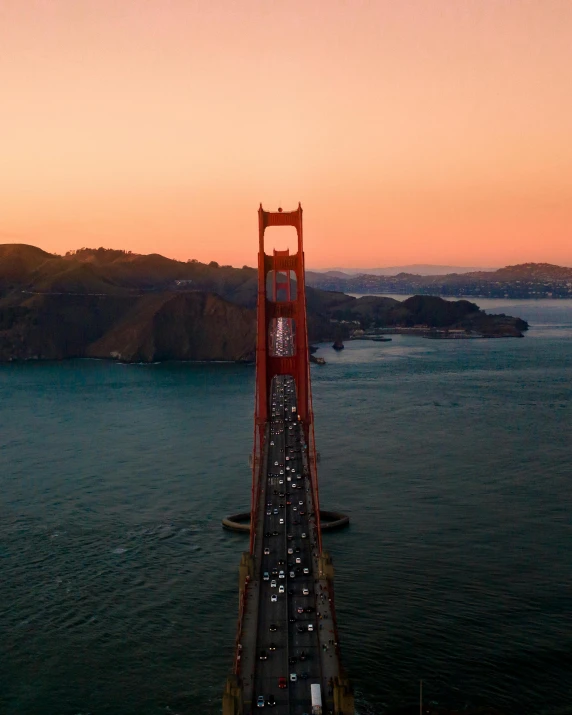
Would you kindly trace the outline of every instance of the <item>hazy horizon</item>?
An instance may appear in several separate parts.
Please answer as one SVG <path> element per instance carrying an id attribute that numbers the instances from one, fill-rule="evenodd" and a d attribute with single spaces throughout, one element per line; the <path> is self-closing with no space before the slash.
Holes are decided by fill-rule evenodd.
<path id="1" fill-rule="evenodd" d="M 306 271 L 323 273 L 332 272 L 345 272 L 351 275 L 357 275 L 371 271 L 371 275 L 394 275 L 401 271 L 408 272 L 404 269 L 423 269 L 428 269 L 427 275 L 441 275 L 441 271 L 450 273 L 457 272 L 467 273 L 472 272 L 492 272 L 515 264 L 509 264 L 505 266 L 477 267 L 413 263 L 396 266 L 348 267 L 333 267 L 317 268 L 313 266 L 305 266 Z M 65 252 L 49 251 L 33 244 L 13 242 L 0 243 L 0 246 L 13 245 L 30 246 L 44 250 L 55 255 L 62 256 L 82 250 L 95 251 L 100 249 L 133 252 L 136 256 L 139 252 L 119 246 L 115 247 L 91 245 L 72 248 Z M 170 260 L 185 262 L 193 261 L 193 258 L 177 258 L 160 251 L 151 251 L 151 253 L 142 253 L 138 255 L 159 255 Z M 247 263 L 242 265 L 230 264 L 223 264 L 216 261 L 221 265 L 225 265 L 235 268 L 241 268 L 245 266 L 256 268 L 253 261 L 251 266 Z M 519 265 L 534 263 L 547 264 L 547 261 L 524 261 Z M 571 269 L 572 265 L 560 264 L 552 264 Z M 213 259 L 206 258 L 202 263 L 209 264 Z M 384 270 L 393 272 L 384 274 L 379 273 Z"/>

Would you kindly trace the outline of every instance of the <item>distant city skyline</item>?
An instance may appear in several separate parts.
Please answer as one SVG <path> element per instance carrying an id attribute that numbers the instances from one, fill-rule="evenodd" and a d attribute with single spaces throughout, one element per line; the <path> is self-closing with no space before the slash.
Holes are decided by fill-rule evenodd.
<path id="1" fill-rule="evenodd" d="M 499 266 L 490 267 L 460 266 L 415 263 L 396 266 L 382 266 L 356 267 L 336 267 L 313 269 L 322 272 L 342 272 L 346 271 L 351 274 L 362 273 L 370 271 L 376 274 L 386 270 L 385 275 L 396 274 L 401 271 L 406 271 L 436 275 L 444 273 L 483 271 L 492 271 L 497 270 Z M 307 268 L 312 271 L 312 266 Z"/>
<path id="2" fill-rule="evenodd" d="M 138 0 L 3 0 L 0 26 L 2 106 L 0 117 L 0 243 L 25 242 L 59 254 L 83 246 L 101 246 L 239 266 L 256 262 L 258 203 L 270 210 L 304 208 L 306 266 L 318 269 L 396 266 L 417 263 L 462 266 L 502 266 L 533 261 L 572 266 L 572 94 L 570 89 L 572 3 L 552 0 L 517 3 L 506 0 L 414 0 L 365 2 L 230 0 L 191 4 L 185 0 L 149 3 Z M 293 245 L 291 232 L 273 233 L 274 247 Z"/>

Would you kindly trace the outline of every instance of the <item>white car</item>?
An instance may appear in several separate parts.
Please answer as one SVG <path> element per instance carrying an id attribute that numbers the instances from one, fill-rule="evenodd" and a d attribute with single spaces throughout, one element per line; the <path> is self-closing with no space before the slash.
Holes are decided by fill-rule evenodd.
<path id="1" fill-rule="evenodd" d="M 305 596 L 309 595 L 309 589 L 306 587 L 304 587 L 302 591 L 303 595 L 305 595 Z"/>
<path id="2" fill-rule="evenodd" d="M 296 557 L 295 561 L 297 565 L 298 564 L 301 564 L 301 559 L 300 557 Z"/>
<path id="3" fill-rule="evenodd" d="M 305 532 L 302 532 L 301 537 L 302 538 L 304 539 L 308 537 L 307 536 Z"/>
<path id="4" fill-rule="evenodd" d="M 306 567 L 303 569 L 303 573 L 307 575 L 309 574 L 309 569 L 310 568 Z"/>
<path id="5" fill-rule="evenodd" d="M 279 579 L 283 579 L 285 578 L 285 574 L 283 570 L 280 570 L 279 573 Z"/>
<path id="6" fill-rule="evenodd" d="M 272 594 L 271 597 L 271 602 L 277 602 L 277 596 L 276 594 Z"/>
<path id="7" fill-rule="evenodd" d="M 284 519 L 282 518 L 281 517 L 279 521 L 280 525 L 283 525 L 284 523 Z"/>
<path id="8" fill-rule="evenodd" d="M 270 553 L 270 550 L 267 546 L 264 550 L 264 554 L 267 555 L 271 554 Z"/>
<path id="9" fill-rule="evenodd" d="M 311 632 L 315 629 L 314 628 L 313 624 L 309 623 L 311 624 L 308 624 L 308 631 Z"/>
<path id="10" fill-rule="evenodd" d="M 276 580 L 272 580 L 270 585 L 273 589 L 274 588 L 277 586 L 277 582 Z"/>
<path id="11" fill-rule="evenodd" d="M 284 590 L 284 585 L 282 584 L 280 584 L 279 589 L 279 593 L 284 593 L 285 589 Z"/>
<path id="12" fill-rule="evenodd" d="M 296 682 L 297 680 L 297 675 L 295 673 L 291 673 L 290 676 L 290 681 L 292 682 Z"/>

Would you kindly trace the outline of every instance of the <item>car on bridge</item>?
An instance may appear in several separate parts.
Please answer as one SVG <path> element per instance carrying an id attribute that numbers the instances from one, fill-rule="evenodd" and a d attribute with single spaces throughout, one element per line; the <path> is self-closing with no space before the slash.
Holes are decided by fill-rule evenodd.
<path id="1" fill-rule="evenodd" d="M 257 701 L 257 707 L 262 708 L 265 706 L 265 699 L 263 695 L 259 695 Z"/>
<path id="2" fill-rule="evenodd" d="M 278 682 L 278 687 L 282 689 L 286 689 L 287 687 L 287 682 L 286 677 L 279 677 Z"/>

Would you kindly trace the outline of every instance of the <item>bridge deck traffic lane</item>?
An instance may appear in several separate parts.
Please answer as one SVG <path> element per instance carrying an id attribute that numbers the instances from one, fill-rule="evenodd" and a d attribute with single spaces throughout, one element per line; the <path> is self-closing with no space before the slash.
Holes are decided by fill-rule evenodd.
<path id="1" fill-rule="evenodd" d="M 270 695 L 276 699 L 276 711 L 279 715 L 290 712 L 288 689 L 283 690 L 278 687 L 279 677 L 287 677 L 288 671 L 287 631 L 281 611 L 286 611 L 285 594 L 279 594 L 279 580 L 285 583 L 286 579 L 279 579 L 279 568 L 277 562 L 282 549 L 280 543 L 280 534 L 284 529 L 284 525 L 280 525 L 281 511 L 278 499 L 274 493 L 278 477 L 267 478 L 272 468 L 278 475 L 281 468 L 274 466 L 275 461 L 280 464 L 280 420 L 272 420 L 268 436 L 268 458 L 261 471 L 261 480 L 265 485 L 265 499 L 260 501 L 259 507 L 264 515 L 262 537 L 262 571 L 269 574 L 268 580 L 261 581 L 257 647 L 259 658 L 261 649 L 266 651 L 267 660 L 263 661 L 258 660 L 255 677 L 255 694 L 254 703 L 261 694 L 267 701 Z M 270 599 L 274 594 L 277 599 L 275 603 Z M 271 587 L 272 581 L 276 581 L 276 587 Z M 285 603 L 282 610 L 279 602 Z M 274 513 L 275 508 L 279 513 Z"/>
<path id="2" fill-rule="evenodd" d="M 259 566 L 261 562 L 262 545 L 258 542 L 255 546 L 254 561 L 254 577 L 248 585 L 245 591 L 245 606 L 243 618 L 240 659 L 240 672 L 242 679 L 244 700 L 249 703 L 254 696 L 253 690 L 257 656 L 257 647 L 260 594 L 260 580 L 262 575 Z M 263 527 L 263 510 L 256 515 L 257 531 L 259 534 Z M 261 460 L 265 463 L 268 457 L 268 441 L 266 439 Z M 263 499 L 265 485 L 262 484 L 261 499 Z"/>
<path id="3" fill-rule="evenodd" d="M 310 686 L 311 682 L 320 682 L 319 663 L 316 630 L 308 631 L 308 624 L 315 626 L 313 613 L 308 614 L 305 609 L 313 603 L 312 565 L 308 539 L 301 536 L 309 532 L 308 510 L 298 503 L 303 500 L 306 479 L 299 479 L 302 475 L 302 467 L 300 455 L 296 451 L 300 438 L 300 425 L 291 408 L 296 409 L 296 399 L 294 381 L 290 378 L 286 378 L 287 395 L 286 400 L 285 431 L 286 455 L 288 459 L 290 481 L 289 486 L 288 525 L 291 538 L 288 548 L 292 550 L 292 554 L 288 554 L 289 566 L 289 573 L 294 572 L 294 578 L 290 577 L 292 594 L 290 607 L 291 617 L 297 619 L 289 624 L 290 646 L 290 655 L 296 658 L 296 662 L 290 665 L 290 673 L 296 673 L 297 681 L 290 684 L 292 711 L 296 715 L 308 712 L 311 704 Z M 310 570 L 309 574 L 302 573 L 304 568 Z M 303 608 L 305 613 L 298 613 L 298 608 Z M 308 595 L 303 595 L 303 589 L 307 589 Z M 304 660 L 300 660 L 301 653 L 305 655 Z M 307 678 L 299 677 L 303 674 L 307 674 Z"/>
<path id="4" fill-rule="evenodd" d="M 260 469 L 261 494 L 257 517 L 257 571 L 268 574 L 268 579 L 260 578 L 255 670 L 251 703 L 256 712 L 257 697 L 263 696 L 267 706 L 269 697 L 277 701 L 273 711 L 278 714 L 302 715 L 311 711 L 310 684 L 323 682 L 316 612 L 315 569 L 313 554 L 312 526 L 310 520 L 312 510 L 312 495 L 301 445 L 304 440 L 302 427 L 297 418 L 296 389 L 293 377 L 279 376 L 272 380 L 269 406 L 271 415 L 266 441 L 266 458 Z M 286 355 L 292 352 L 292 337 L 277 329 L 275 338 L 277 353 Z M 279 677 L 287 678 L 287 689 L 278 689 Z M 259 660 L 261 650 L 266 650 L 266 660 Z M 291 674 L 296 674 L 296 681 L 291 681 Z M 284 579 L 280 578 L 280 570 L 284 570 Z M 284 593 L 279 592 L 283 583 Z M 270 650 L 271 643 L 276 650 Z"/>
<path id="5" fill-rule="evenodd" d="M 324 711 L 333 710 L 333 692 L 330 684 L 340 675 L 340 668 L 339 651 L 337 643 L 332 610 L 333 595 L 330 591 L 330 584 L 325 578 L 319 578 L 317 524 L 313 510 L 312 489 L 307 492 L 308 505 L 311 510 L 309 520 L 309 537 L 311 548 L 315 593 L 319 643 L 318 654 L 321 666 L 322 680 L 322 696 Z M 307 445 L 302 451 L 303 469 L 309 473 Z"/>
<path id="6" fill-rule="evenodd" d="M 308 534 L 307 509 L 302 508 L 306 502 L 304 498 L 307 486 L 305 478 L 293 479 L 292 484 L 298 488 L 292 490 L 292 498 L 291 513 L 297 517 L 292 519 L 293 553 L 290 557 L 296 569 L 303 573 L 296 573 L 296 586 L 292 600 L 292 611 L 296 619 L 290 630 L 292 640 L 291 653 L 298 658 L 297 662 L 291 666 L 291 671 L 297 674 L 298 680 L 293 687 L 292 710 L 296 715 L 307 712 L 311 700 L 310 683 L 321 681 L 320 667 L 315 618 L 315 609 L 308 613 L 306 608 L 313 608 L 314 598 L 311 551 L 308 538 L 301 538 L 302 533 Z M 290 433 L 288 441 L 291 448 L 295 447 L 298 428 L 297 424 Z M 300 458 L 295 456 L 294 463 L 297 477 L 302 471 Z M 303 574 L 304 567 L 309 569 L 309 574 Z M 314 631 L 308 631 L 308 625 L 312 625 Z M 304 595 L 303 589 L 307 589 L 308 594 Z M 304 609 L 303 613 L 298 613 L 298 609 Z M 304 660 L 299 659 L 303 653 Z M 305 512 L 300 516 L 299 511 Z M 308 676 L 302 679 L 303 674 Z"/>

